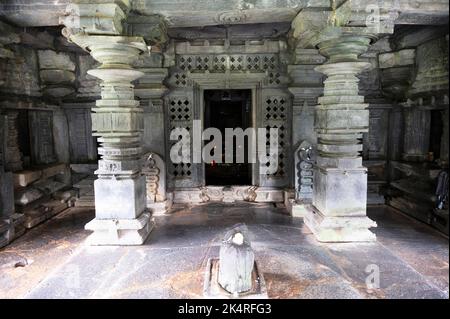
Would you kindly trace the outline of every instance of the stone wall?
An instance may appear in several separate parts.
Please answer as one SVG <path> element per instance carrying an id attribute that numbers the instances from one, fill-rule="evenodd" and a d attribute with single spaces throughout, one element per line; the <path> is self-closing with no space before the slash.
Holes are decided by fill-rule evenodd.
<path id="1" fill-rule="evenodd" d="M 437 209 L 438 202 L 435 194 L 440 174 L 448 171 L 448 30 L 445 36 L 441 27 L 404 27 L 394 34 L 390 42 L 393 49 L 388 52 L 379 55 L 382 90 L 386 98 L 392 101 L 393 107 L 390 112 L 389 120 L 388 167 L 389 188 L 387 196 L 390 205 L 448 234 L 448 201 L 441 209 Z"/>
<path id="2" fill-rule="evenodd" d="M 75 193 L 71 188 L 71 182 L 68 131 L 68 118 L 61 108 L 63 98 L 74 97 L 76 92 L 76 73 L 78 69 L 75 60 L 80 53 L 71 49 L 62 39 L 58 30 L 49 32 L 36 29 L 24 30 L 0 22 L 0 69 L 2 73 L 0 81 L 0 117 L 1 123 L 0 154 L 0 246 L 7 244 L 24 233 L 25 229 L 36 225 L 67 208 Z"/>

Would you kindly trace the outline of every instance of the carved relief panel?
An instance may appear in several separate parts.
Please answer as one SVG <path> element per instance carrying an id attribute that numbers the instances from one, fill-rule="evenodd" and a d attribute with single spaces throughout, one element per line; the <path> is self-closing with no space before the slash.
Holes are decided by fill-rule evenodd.
<path id="1" fill-rule="evenodd" d="M 79 108 L 71 107 L 65 109 L 66 115 L 67 113 L 69 132 L 69 146 L 71 163 L 85 163 L 95 161 L 97 158 L 97 149 L 95 139 L 92 135 L 90 108 Z"/>
<path id="2" fill-rule="evenodd" d="M 31 143 L 31 151 L 32 159 L 35 164 L 47 164 L 54 163 L 56 160 L 54 149 L 53 134 L 53 115 L 51 111 L 29 111 L 29 122 L 31 134 L 30 133 Z"/>

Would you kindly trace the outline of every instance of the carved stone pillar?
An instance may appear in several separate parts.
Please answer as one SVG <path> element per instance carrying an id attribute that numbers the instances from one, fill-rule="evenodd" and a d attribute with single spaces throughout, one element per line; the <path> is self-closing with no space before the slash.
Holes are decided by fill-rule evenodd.
<path id="1" fill-rule="evenodd" d="M 377 237 L 367 229 L 377 224 L 366 217 L 367 185 L 367 169 L 363 167 L 361 154 L 362 148 L 362 133 L 368 132 L 369 120 L 368 104 L 364 103 L 364 97 L 358 94 L 358 81 L 357 74 L 370 67 L 370 63 L 358 61 L 358 56 L 368 49 L 371 39 L 367 36 L 347 35 L 343 33 L 336 37 L 329 37 L 318 43 L 319 52 L 329 58 L 328 62 L 315 68 L 328 77 L 324 82 L 324 95 L 318 98 L 319 103 L 316 108 L 316 130 L 318 138 L 316 167 L 314 181 L 313 206 L 314 211 L 308 212 L 305 218 L 305 222 L 319 241 L 328 242 L 373 241 Z"/>
<path id="2" fill-rule="evenodd" d="M 74 42 L 88 49 L 94 58 L 102 64 L 99 68 L 87 72 L 101 80 L 101 99 L 97 101 L 92 116 L 92 127 L 101 145 L 98 151 L 101 156 L 97 172 L 98 178 L 94 183 L 96 218 L 85 227 L 94 231 L 91 242 L 95 244 L 110 244 L 129 245 L 142 244 L 151 230 L 152 226 L 149 213 L 145 211 L 146 205 L 146 197 L 145 178 L 141 173 L 142 142 L 141 135 L 143 128 L 142 108 L 134 98 L 134 88 L 131 82 L 141 77 L 143 73 L 134 69 L 130 66 L 140 53 L 146 50 L 146 46 L 142 39 L 134 37 L 108 36 L 92 36 L 78 35 L 71 38 Z"/>
<path id="3" fill-rule="evenodd" d="M 64 31 L 71 41 L 90 52 L 93 58 L 102 64 L 87 73 L 101 80 L 101 99 L 96 101 L 92 116 L 92 128 L 100 144 L 98 151 L 101 157 L 96 173 L 98 177 L 94 184 L 96 217 L 84 227 L 95 232 L 90 237 L 90 244 L 107 245 L 138 245 L 143 243 L 153 227 L 151 215 L 146 209 L 146 178 L 141 174 L 142 152 L 143 111 L 135 97 L 133 82 L 145 74 L 131 67 L 141 53 L 147 51 L 147 46 L 142 37 L 122 36 L 122 22 L 128 11 L 128 1 L 111 1 L 111 3 L 69 5 L 67 10 L 69 15 L 61 21 L 71 28 Z M 98 18 L 99 13 L 103 13 L 102 18 Z"/>

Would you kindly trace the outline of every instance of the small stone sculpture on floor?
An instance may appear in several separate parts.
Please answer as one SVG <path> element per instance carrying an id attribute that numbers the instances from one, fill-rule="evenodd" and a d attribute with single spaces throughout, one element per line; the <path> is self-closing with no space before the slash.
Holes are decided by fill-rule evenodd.
<path id="1" fill-rule="evenodd" d="M 246 226 L 242 224 L 238 224 L 225 234 L 220 250 L 219 269 L 219 274 L 218 279 L 220 286 L 230 293 L 237 294 L 251 290 L 252 286 L 252 276 L 255 259 L 248 236 L 248 230 Z"/>

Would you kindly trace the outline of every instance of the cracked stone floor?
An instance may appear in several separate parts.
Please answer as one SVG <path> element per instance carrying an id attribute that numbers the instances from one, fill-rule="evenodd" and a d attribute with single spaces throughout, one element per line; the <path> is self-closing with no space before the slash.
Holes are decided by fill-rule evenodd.
<path id="1" fill-rule="evenodd" d="M 285 208 L 278 208 L 270 204 L 252 204 L 248 203 L 228 204 L 211 203 L 197 206 L 174 206 L 171 215 L 156 218 L 157 225 L 144 246 L 124 247 L 88 246 L 83 243 L 89 233 L 83 229 L 84 224 L 94 217 L 94 210 L 77 208 L 70 209 L 31 230 L 8 246 L 0 250 L 0 298 L 202 298 L 204 272 L 208 258 L 218 256 L 220 241 L 226 229 L 234 224 L 242 222 L 247 224 L 258 264 L 266 282 L 269 298 L 449 298 L 449 243 L 447 238 L 423 224 L 413 220 L 385 206 L 368 207 L 368 216 L 377 221 L 379 226 L 374 230 L 378 237 L 377 243 L 356 244 L 352 243 L 330 244 L 318 243 L 300 219 L 287 216 Z M 368 271 L 378 268 L 380 289 L 368 290 L 366 283 Z"/>

